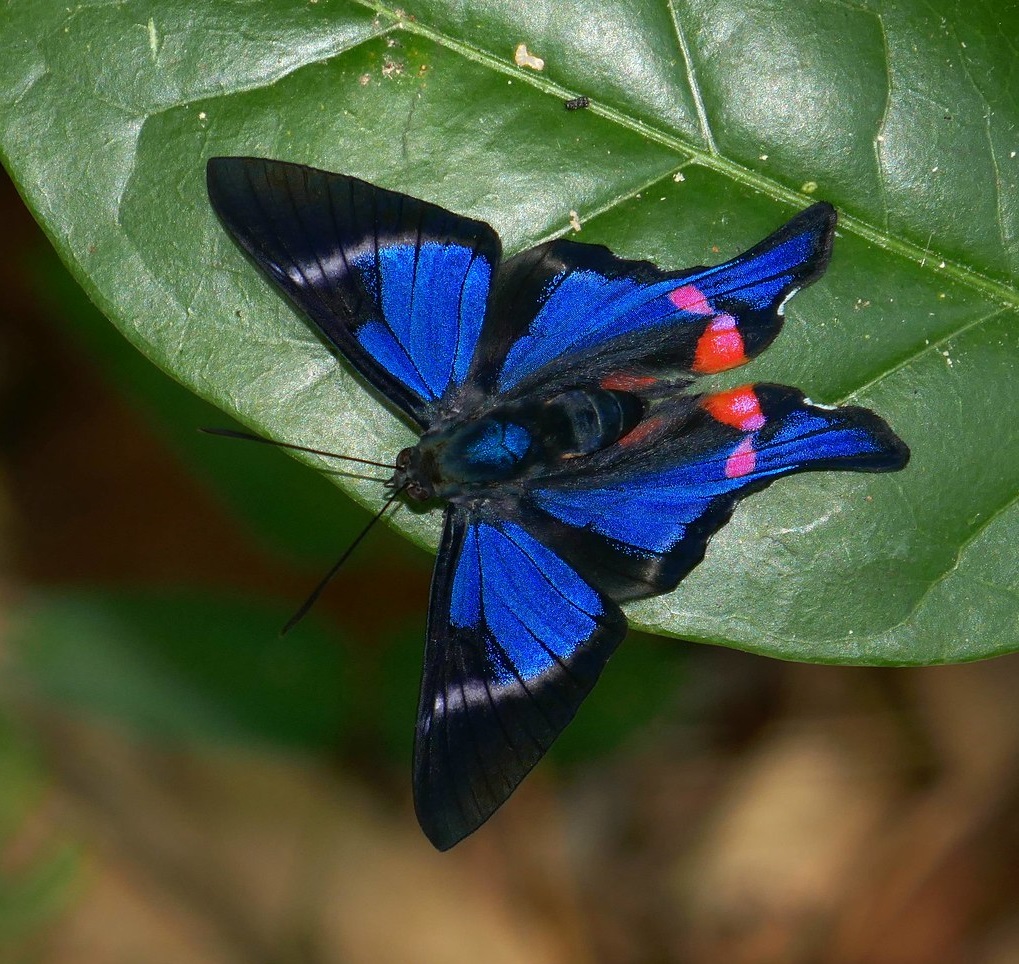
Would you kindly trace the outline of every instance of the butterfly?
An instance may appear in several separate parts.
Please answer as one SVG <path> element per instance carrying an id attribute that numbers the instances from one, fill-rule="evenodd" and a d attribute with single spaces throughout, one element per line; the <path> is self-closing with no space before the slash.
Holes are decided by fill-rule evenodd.
<path id="1" fill-rule="evenodd" d="M 688 388 L 697 377 L 735 368 L 760 354 L 780 332 L 786 301 L 825 272 L 830 256 L 837 214 L 828 203 L 815 203 L 744 254 L 720 265 L 665 272 L 649 262 L 620 259 L 602 246 L 553 239 L 503 260 L 499 236 L 490 225 L 349 176 L 267 159 L 219 156 L 207 162 L 209 200 L 227 231 L 363 378 L 421 434 L 418 443 L 398 453 L 391 487 L 414 502 L 444 502 L 444 527 L 432 582 L 413 764 L 414 807 L 424 833 L 442 851 L 474 831 L 504 802 L 574 716 L 628 629 L 620 603 L 671 591 L 703 559 L 709 538 L 728 521 L 739 501 L 780 477 L 807 470 L 891 471 L 905 467 L 910 451 L 881 418 L 865 408 L 815 406 L 797 389 L 766 383 L 701 394 Z"/>

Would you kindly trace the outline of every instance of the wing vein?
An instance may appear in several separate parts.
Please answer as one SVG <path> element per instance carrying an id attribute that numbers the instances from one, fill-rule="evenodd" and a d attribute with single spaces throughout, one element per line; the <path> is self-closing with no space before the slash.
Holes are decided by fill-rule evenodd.
<path id="1" fill-rule="evenodd" d="M 316 286 L 312 285 L 287 244 L 283 241 L 282 234 L 279 239 L 280 250 L 284 252 L 291 265 L 304 281 L 304 286 L 303 290 L 311 292 L 327 314 L 333 314 L 332 309 Z M 269 225 L 273 222 L 263 200 L 262 192 L 256 188 L 252 176 L 252 171 L 250 167 L 245 167 L 245 174 L 249 187 L 262 214 L 263 221 Z M 267 188 L 266 195 L 272 197 L 272 187 L 268 183 L 268 176 L 263 166 L 262 170 L 266 177 Z"/>
<path id="2" fill-rule="evenodd" d="M 541 577 L 564 601 L 577 611 L 585 614 L 597 622 L 597 618 L 595 614 L 590 613 L 567 596 L 546 574 L 530 553 L 517 542 L 510 534 L 500 530 L 507 540 L 513 543 L 522 554 L 527 557 Z M 564 560 L 557 556 L 563 564 L 569 566 Z M 569 567 L 574 573 L 573 567 Z"/>
<path id="3" fill-rule="evenodd" d="M 494 640 L 495 644 L 506 658 L 507 664 L 528 698 L 535 706 L 550 730 L 555 730 L 555 726 L 536 697 L 531 691 L 518 669 L 515 662 L 501 645 L 498 640 Z M 484 570 L 479 546 L 478 553 L 478 562 L 481 575 L 480 582 L 482 596 L 481 601 L 481 614 L 483 622 L 485 606 L 484 596 L 486 584 Z M 540 747 L 540 741 L 536 741 Z"/>

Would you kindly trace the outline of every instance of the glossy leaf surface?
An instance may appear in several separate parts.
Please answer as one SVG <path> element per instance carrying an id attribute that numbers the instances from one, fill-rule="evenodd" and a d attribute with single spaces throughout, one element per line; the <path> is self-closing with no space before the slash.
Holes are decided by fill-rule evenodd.
<path id="1" fill-rule="evenodd" d="M 80 282 L 123 333 L 157 365 L 243 422 L 279 438 L 374 458 L 395 452 L 413 437 L 284 304 L 225 237 L 204 199 L 204 159 L 215 154 L 259 154 L 345 171 L 492 222 L 511 252 L 569 229 L 572 211 L 583 226 L 577 237 L 670 267 L 717 262 L 754 242 L 811 199 L 827 198 L 844 214 L 833 263 L 822 282 L 795 298 L 779 341 L 739 377 L 788 382 L 822 403 L 852 400 L 878 410 L 913 449 L 911 466 L 896 476 L 813 475 L 786 480 L 746 503 L 711 545 L 705 562 L 675 593 L 630 607 L 636 626 L 786 657 L 839 662 L 917 663 L 978 658 L 1016 648 L 1019 626 L 1017 555 L 1019 468 L 1019 74 L 1015 66 L 1016 9 L 1011 5 L 741 4 L 733 0 L 481 2 L 414 0 L 394 6 L 325 0 L 84 3 L 12 0 L 0 12 L 0 151 L 19 188 Z M 438 516 L 401 512 L 394 522 L 418 541 L 435 544 Z M 541 72 L 513 64 L 518 42 L 545 60 Z M 580 93 L 592 98 L 591 109 L 566 112 L 562 101 Z M 377 501 L 377 489 L 340 482 L 366 503 Z"/>

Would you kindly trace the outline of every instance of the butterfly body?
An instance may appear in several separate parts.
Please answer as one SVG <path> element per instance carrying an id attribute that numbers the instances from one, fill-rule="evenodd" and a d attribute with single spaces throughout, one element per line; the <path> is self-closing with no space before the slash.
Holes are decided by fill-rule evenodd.
<path id="1" fill-rule="evenodd" d="M 910 452 L 879 416 L 863 408 L 815 406 L 793 387 L 760 383 L 712 393 L 689 390 L 696 378 L 740 366 L 764 350 L 778 334 L 788 298 L 823 274 L 829 259 L 836 215 L 830 204 L 813 204 L 745 253 L 719 266 L 665 271 L 648 262 L 623 260 L 604 247 L 555 239 L 503 260 L 499 238 L 489 225 L 347 176 L 260 158 L 213 158 L 208 165 L 209 198 L 228 232 L 346 360 L 420 433 L 418 444 L 400 451 L 390 486 L 417 502 L 444 502 L 444 527 L 433 579 L 412 773 L 416 813 L 431 842 L 444 850 L 477 828 L 500 806 L 572 718 L 627 630 L 621 602 L 671 591 L 703 557 L 712 534 L 727 522 L 740 500 L 785 475 L 812 470 L 890 471 L 904 467 Z"/>
<path id="2" fill-rule="evenodd" d="M 644 401 L 630 392 L 595 387 L 570 389 L 548 400 L 519 399 L 471 419 L 425 433 L 416 446 L 399 453 L 398 469 L 389 485 L 397 490 L 405 487 L 415 501 L 464 499 L 482 496 L 495 487 L 550 473 L 564 460 L 595 452 L 617 442 L 638 425 L 646 408 Z"/>

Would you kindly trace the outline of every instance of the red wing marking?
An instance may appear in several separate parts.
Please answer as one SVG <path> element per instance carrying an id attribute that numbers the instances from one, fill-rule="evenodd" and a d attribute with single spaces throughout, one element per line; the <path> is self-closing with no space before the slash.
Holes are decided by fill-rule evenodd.
<path id="1" fill-rule="evenodd" d="M 701 335 L 696 346 L 692 368 L 694 372 L 705 374 L 713 374 L 744 364 L 747 360 L 743 338 L 738 329 L 736 320 L 731 315 L 721 314 L 712 321 Z"/>
<path id="2" fill-rule="evenodd" d="M 702 406 L 718 421 L 745 432 L 756 431 L 765 424 L 765 418 L 756 394 L 751 386 L 743 386 L 729 391 L 708 396 L 702 400 Z"/>
<path id="3" fill-rule="evenodd" d="M 642 389 L 648 388 L 657 382 L 656 378 L 648 376 L 629 375 L 623 373 L 606 376 L 600 383 L 601 388 L 608 390 L 614 390 L 638 393 Z"/>
<path id="4" fill-rule="evenodd" d="M 629 446 L 637 444 L 645 439 L 663 424 L 663 419 L 655 417 L 640 422 L 637 426 L 619 440 L 618 444 L 625 446 Z"/>

